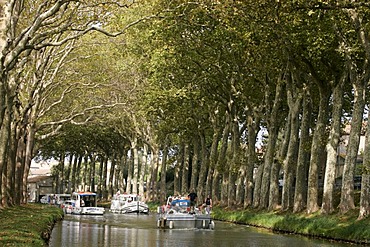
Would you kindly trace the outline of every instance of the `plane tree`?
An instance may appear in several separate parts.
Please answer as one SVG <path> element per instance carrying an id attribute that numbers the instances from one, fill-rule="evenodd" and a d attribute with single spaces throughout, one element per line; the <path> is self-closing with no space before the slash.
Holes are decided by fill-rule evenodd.
<path id="1" fill-rule="evenodd" d="M 370 51 L 369 40 L 369 28 L 365 20 L 369 18 L 368 6 L 360 4 L 358 6 L 350 1 L 349 6 L 344 5 L 341 10 L 345 16 L 341 20 L 338 35 L 342 40 L 344 49 L 342 51 L 346 58 L 347 64 L 346 68 L 353 92 L 353 105 L 351 109 L 351 120 L 349 137 L 342 179 L 341 196 L 339 207 L 341 212 L 345 213 L 355 208 L 354 199 L 354 173 L 359 149 L 360 137 L 363 129 L 364 113 L 365 109 L 367 88 L 369 84 L 369 79 L 370 72 L 368 67 Z M 368 189 L 367 171 L 364 169 L 364 181 L 361 196 L 361 208 L 359 218 L 361 218 L 368 214 L 369 209 L 368 202 Z M 347 33 L 342 31 L 347 29 Z"/>
<path id="2" fill-rule="evenodd" d="M 329 120 L 330 98 L 333 88 L 346 80 L 346 69 L 344 56 L 340 52 L 340 40 L 336 33 L 337 13 L 324 8 L 305 5 L 304 1 L 300 5 L 239 2 L 226 2 L 220 5 L 205 1 L 187 4 L 180 2 L 172 2 L 173 6 L 165 5 L 168 10 L 168 15 L 164 15 L 161 23 L 169 23 L 160 32 L 161 36 L 157 36 L 163 46 L 161 52 L 163 62 L 154 70 L 163 91 L 165 82 L 176 88 L 196 85 L 202 97 L 207 99 L 207 103 L 223 110 L 225 116 L 222 122 L 224 137 L 224 147 L 219 149 L 224 160 L 219 160 L 223 170 L 216 170 L 213 177 L 217 186 L 222 180 L 225 190 L 220 193 L 223 204 L 227 195 L 232 202 L 234 193 L 227 184 L 233 184 L 234 163 L 231 161 L 236 153 L 224 151 L 232 147 L 227 138 L 233 140 L 238 139 L 238 134 L 231 127 L 235 120 L 243 119 L 240 114 L 251 98 L 247 94 L 258 92 L 250 89 L 256 82 L 268 87 L 265 108 L 272 106 L 275 88 L 283 89 L 279 83 L 287 83 L 288 95 L 282 94 L 277 95 L 275 102 L 287 100 L 290 111 L 290 118 L 268 114 L 271 119 L 263 119 L 268 124 L 269 141 L 277 141 L 279 126 L 285 119 L 289 119 L 291 125 L 281 131 L 291 132 L 287 137 L 289 145 L 286 154 L 282 155 L 284 175 L 284 209 L 293 208 L 293 197 L 297 206 L 295 210 L 301 211 L 306 200 L 304 194 L 308 192 L 308 213 L 318 210 L 319 192 L 318 188 L 319 176 L 324 176 L 322 163 L 320 162 L 328 134 L 326 130 Z M 270 198 L 277 198 L 277 175 L 279 171 L 278 162 L 273 162 L 277 150 L 268 142 L 265 158 L 265 166 L 261 166 L 255 182 L 255 206 L 274 208 L 275 201 Z M 307 153 L 307 144 L 310 140 L 308 135 L 298 146 L 301 109 L 300 103 L 303 97 L 312 102 L 314 122 L 308 122 L 310 118 L 305 118 L 304 133 L 313 133 L 312 145 Z M 298 165 L 306 163 L 310 160 L 309 168 Z M 249 23 L 243 22 L 243 18 L 238 19 L 238 15 L 243 16 Z M 276 106 L 275 112 L 280 112 L 283 108 Z M 299 179 L 294 185 L 294 177 L 299 175 Z M 307 177 L 309 182 L 307 188 L 304 182 Z M 261 9 L 265 10 L 263 15 L 259 15 Z M 299 161 L 297 155 L 300 151 L 301 155 Z M 295 184 L 298 191 L 292 190 Z M 261 102 L 262 97 L 256 97 Z M 218 179 L 218 173 L 223 177 Z M 219 194 L 214 192 L 215 197 Z"/>
<path id="3" fill-rule="evenodd" d="M 188 133 L 195 133 L 200 123 L 208 123 L 201 126 L 210 130 L 208 134 L 225 132 L 224 142 L 220 142 L 220 134 L 213 135 L 224 147 L 220 151 L 232 148 L 230 152 L 224 152 L 219 156 L 229 160 L 219 161 L 213 174 L 214 184 L 213 189 L 220 188 L 220 174 L 223 178 L 225 190 L 221 193 L 225 203 L 235 204 L 235 187 L 226 185 L 235 183 L 240 166 L 240 154 L 241 136 L 246 127 L 239 129 L 239 125 L 246 126 L 246 115 L 248 109 L 245 102 L 249 102 L 249 112 L 254 112 L 253 107 L 261 102 L 260 94 L 262 84 L 253 75 L 259 73 L 249 68 L 258 59 L 249 54 L 249 46 L 253 45 L 248 32 L 240 27 L 245 24 L 242 20 L 242 13 L 239 13 L 237 27 L 232 26 L 233 22 L 227 15 L 233 10 L 233 4 L 217 5 L 207 1 L 196 3 L 185 4 L 180 1 L 171 6 L 163 4 L 168 11 L 163 11 L 162 19 L 157 22 L 163 25 L 156 31 L 153 40 L 158 41 L 158 50 L 153 51 L 157 56 L 152 59 L 157 63 L 153 70 L 153 82 L 161 90 L 179 94 L 176 100 L 184 99 L 183 104 L 170 104 L 165 113 L 167 123 L 175 112 L 179 112 L 175 121 L 182 124 L 181 128 L 187 128 L 187 123 L 194 121 L 193 127 L 187 130 Z M 188 98 L 184 97 L 183 92 L 194 102 L 188 105 Z M 217 159 L 209 157 L 210 161 L 217 163 Z M 233 138 L 232 145 L 228 141 L 229 136 Z M 252 147 L 251 154 L 256 150 Z M 221 10 L 227 5 L 227 10 Z M 214 198 L 219 194 L 214 192 Z M 213 122 L 218 124 L 209 125 Z M 191 108 L 182 109 L 187 106 Z M 213 151 L 212 154 L 219 155 Z M 181 120 L 187 117 L 186 121 Z M 182 111 L 177 111 L 178 107 Z"/>
<path id="4" fill-rule="evenodd" d="M 1 103 L 0 118 L 0 138 L 1 142 L 0 155 L 0 174 L 4 174 L 0 186 L 1 205 L 5 206 L 15 204 L 25 200 L 25 182 L 33 151 L 35 122 L 40 113 L 38 108 L 43 100 L 39 93 L 50 93 L 50 88 L 58 91 L 55 79 L 53 72 L 58 71 L 65 58 L 63 55 L 68 53 L 78 38 L 92 31 L 97 31 L 114 36 L 122 33 L 123 29 L 118 30 L 104 30 L 105 25 L 109 19 L 114 18 L 114 14 L 122 8 L 129 6 L 113 0 L 109 3 L 96 1 L 78 2 L 68 1 L 2 1 L 1 24 L 1 60 L 0 99 Z M 16 183 L 23 182 L 19 187 L 24 197 L 16 201 L 10 195 Z M 75 117 L 82 116 L 81 112 L 63 120 L 70 121 Z M 60 100 L 66 87 L 61 87 L 59 93 Z M 27 157 L 23 155 L 16 161 L 16 153 L 21 154 L 27 153 Z M 18 172 L 18 178 L 14 178 L 17 163 Z M 49 124 L 55 129 L 57 122 Z M 22 145 L 22 138 L 28 141 Z M 59 97 L 54 94 L 54 99 Z M 64 121 L 58 121 L 59 125 Z M 49 108 L 56 104 L 51 104 Z"/>

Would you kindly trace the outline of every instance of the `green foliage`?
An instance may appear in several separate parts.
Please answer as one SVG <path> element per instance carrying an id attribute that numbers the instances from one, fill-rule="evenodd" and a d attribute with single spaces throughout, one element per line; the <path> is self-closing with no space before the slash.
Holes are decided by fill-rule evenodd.
<path id="1" fill-rule="evenodd" d="M 214 130 L 222 127 L 231 119 L 244 128 L 247 116 L 258 113 L 264 125 L 268 119 L 276 85 L 285 80 L 287 74 L 294 75 L 294 85 L 299 91 L 303 88 L 310 92 L 314 111 L 312 123 L 316 122 L 319 96 L 319 90 L 330 91 L 347 67 L 347 62 L 351 62 L 353 71 L 360 73 L 363 69 L 361 62 L 366 61 L 365 51 L 345 10 L 331 5 L 333 1 L 326 1 L 314 4 L 310 1 L 283 2 L 279 1 L 219 1 L 205 0 L 192 2 L 181 0 L 168 1 L 159 0 L 155 1 L 142 1 L 119 13 L 107 5 L 92 13 L 93 19 L 109 29 L 115 31 L 124 26 L 130 26 L 124 36 L 108 39 L 100 34 L 92 33 L 77 40 L 63 71 L 57 78 L 59 82 L 48 93 L 48 97 L 43 102 L 46 107 L 61 99 L 62 103 L 39 119 L 38 135 L 46 134 L 59 123 L 77 114 L 73 121 L 87 125 L 83 126 L 65 125 L 58 136 L 40 142 L 40 155 L 49 156 L 65 152 L 83 154 L 87 152 L 108 152 L 121 150 L 133 139 L 159 146 L 168 138 L 175 147 L 180 141 L 187 142 L 201 133 L 205 133 L 208 147 Z M 278 122 L 283 123 L 286 119 L 286 95 L 283 95 Z M 350 113 L 352 98 L 351 86 L 346 85 L 346 111 Z M 369 10 L 361 7 L 359 12 L 361 20 L 365 22 L 369 19 Z M 229 149 L 227 153 L 228 157 L 238 156 Z M 137 19 L 146 19 L 131 26 Z M 362 26 L 368 30 L 370 24 L 366 23 Z M 104 106 L 118 103 L 114 108 Z M 78 26 L 83 18 L 72 25 Z M 44 129 L 48 122 L 51 129 Z M 92 106 L 102 106 L 92 110 Z"/>
<path id="2" fill-rule="evenodd" d="M 39 142 L 39 151 L 38 155 L 44 158 L 59 158 L 59 155 L 67 153 L 81 155 L 93 153 L 102 154 L 109 156 L 114 152 L 121 153 L 126 142 L 125 138 L 122 136 L 110 126 L 104 126 L 91 124 L 89 125 L 80 126 L 72 125 L 65 125 L 62 129 L 59 134 L 51 138 L 49 138 Z"/>

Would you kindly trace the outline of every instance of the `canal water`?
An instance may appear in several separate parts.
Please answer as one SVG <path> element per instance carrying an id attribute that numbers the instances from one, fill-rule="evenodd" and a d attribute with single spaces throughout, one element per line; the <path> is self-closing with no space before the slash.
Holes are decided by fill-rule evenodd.
<path id="1" fill-rule="evenodd" d="M 186 247 L 190 246 L 207 247 L 283 247 L 291 246 L 308 247 L 335 247 L 356 246 L 349 244 L 332 242 L 292 235 L 274 234 L 266 230 L 257 228 L 216 221 L 214 230 L 176 229 L 158 229 L 156 223 L 156 217 L 155 213 L 147 215 L 127 214 L 117 214 L 107 213 L 102 216 L 92 216 L 66 215 L 65 218 L 54 226 L 49 244 L 50 247 L 113 247 L 117 246 L 128 247 Z"/>

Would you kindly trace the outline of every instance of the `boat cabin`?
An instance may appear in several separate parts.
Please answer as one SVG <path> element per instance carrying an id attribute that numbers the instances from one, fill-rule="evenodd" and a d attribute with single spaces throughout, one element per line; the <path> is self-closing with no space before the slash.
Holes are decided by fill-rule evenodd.
<path id="1" fill-rule="evenodd" d="M 73 192 L 71 199 L 75 204 L 74 206 L 77 207 L 96 207 L 97 205 L 97 197 L 96 193 L 90 192 Z"/>

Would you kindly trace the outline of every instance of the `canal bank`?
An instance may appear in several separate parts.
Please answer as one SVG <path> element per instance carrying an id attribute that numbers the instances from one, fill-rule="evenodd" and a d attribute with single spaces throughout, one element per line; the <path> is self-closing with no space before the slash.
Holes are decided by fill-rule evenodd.
<path id="1" fill-rule="evenodd" d="M 297 234 L 317 238 L 360 244 L 370 244 L 370 219 L 357 220 L 358 210 L 351 211 L 344 215 L 337 213 L 325 216 L 318 213 L 308 215 L 303 213 L 299 214 L 294 214 L 290 212 L 282 212 L 278 211 L 272 212 L 262 211 L 250 209 L 246 210 L 228 210 L 215 207 L 212 212 L 214 219 L 222 221 L 248 225 L 268 229 L 274 232 L 277 232 L 289 234 Z"/>
<path id="2" fill-rule="evenodd" d="M 17 246 L 38 247 L 47 246 L 55 222 L 63 218 L 63 214 L 62 210 L 56 207 L 40 204 L 28 204 L 26 205 L 18 206 L 0 209 L 0 246 Z"/>

